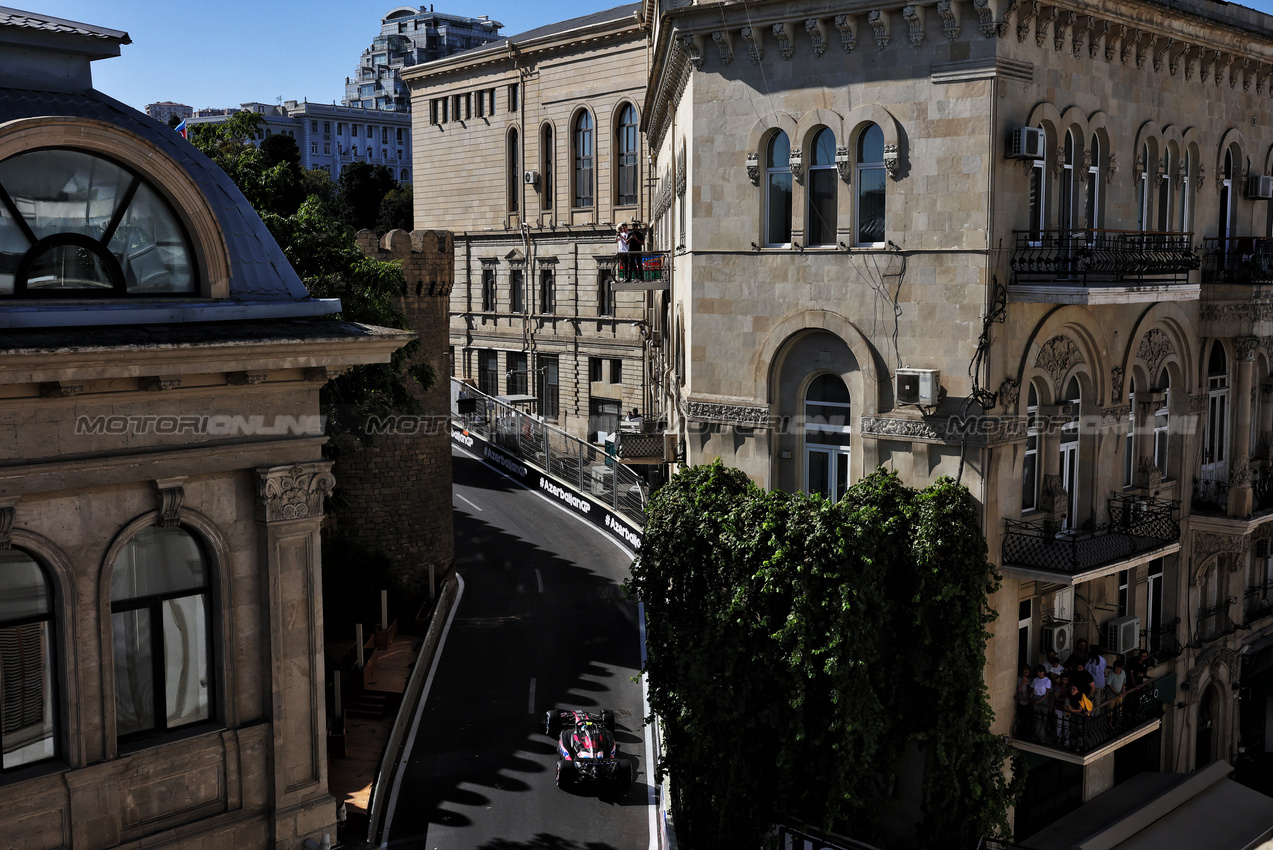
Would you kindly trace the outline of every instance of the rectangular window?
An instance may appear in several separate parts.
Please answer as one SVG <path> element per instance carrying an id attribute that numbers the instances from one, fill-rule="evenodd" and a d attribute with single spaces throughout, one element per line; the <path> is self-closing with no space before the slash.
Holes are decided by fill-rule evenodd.
<path id="1" fill-rule="evenodd" d="M 509 352 L 507 356 L 508 369 L 507 370 L 506 387 L 508 395 L 523 395 L 528 394 L 528 355 L 524 352 Z"/>
<path id="2" fill-rule="evenodd" d="M 601 269 L 598 274 L 597 304 L 598 316 L 612 316 L 614 311 L 613 282 L 613 272 L 609 269 Z"/>
<path id="3" fill-rule="evenodd" d="M 1129 579 L 1131 572 L 1130 570 L 1123 570 L 1118 573 L 1118 616 L 1127 616 L 1129 604 Z"/>
<path id="4" fill-rule="evenodd" d="M 403 144 L 404 132 L 402 128 L 398 128 L 396 131 L 396 142 L 399 144 Z"/>
<path id="5" fill-rule="evenodd" d="M 496 308 L 495 278 L 496 276 L 495 268 L 491 266 L 483 266 L 482 271 L 482 312 L 494 312 Z"/>
<path id="6" fill-rule="evenodd" d="M 498 352 L 493 350 L 480 350 L 478 354 L 479 380 L 479 391 L 491 396 L 498 395 Z"/>
<path id="7" fill-rule="evenodd" d="M 314 119 L 311 123 L 311 132 L 318 133 L 318 122 Z"/>
<path id="8" fill-rule="evenodd" d="M 1038 456 L 1039 438 L 1037 414 L 1037 405 L 1032 405 L 1027 408 L 1027 440 L 1023 466 L 1022 489 L 1022 512 L 1035 510 L 1037 504 L 1038 480 Z M 1030 395 L 1033 396 L 1033 388 Z"/>
<path id="9" fill-rule="evenodd" d="M 514 313 L 521 313 L 524 309 L 524 283 L 523 270 L 515 268 L 510 270 L 510 291 L 511 311 Z"/>
<path id="10" fill-rule="evenodd" d="M 539 301 L 540 313 L 547 314 L 553 313 L 555 307 L 554 298 L 554 273 L 552 269 L 545 268 L 540 270 L 540 278 Z"/>
<path id="11" fill-rule="evenodd" d="M 519 83 L 508 84 L 508 112 L 516 112 L 519 107 Z"/>
<path id="12" fill-rule="evenodd" d="M 323 153 L 330 156 L 331 150 L 331 145 L 328 143 L 324 143 L 323 148 L 324 148 Z"/>
<path id="13" fill-rule="evenodd" d="M 389 144 L 389 128 L 385 127 L 381 127 L 381 143 L 385 145 Z"/>
<path id="14" fill-rule="evenodd" d="M 537 355 L 537 383 L 540 414 L 546 419 L 555 421 L 559 415 L 559 384 L 558 361 L 557 355 Z"/>
<path id="15" fill-rule="evenodd" d="M 445 123 L 446 119 L 445 100 L 440 100 L 438 102 L 440 109 L 439 107 L 438 123 Z M 350 124 L 350 134 L 351 138 L 358 138 L 358 125 L 354 124 Z"/>
<path id="16" fill-rule="evenodd" d="M 337 124 L 337 135 L 344 135 L 344 125 L 342 121 Z M 436 123 L 436 114 L 432 114 L 431 123 Z"/>
<path id="17" fill-rule="evenodd" d="M 479 91 L 477 94 L 477 117 L 483 117 L 486 115 L 486 95 L 485 91 Z"/>
<path id="18" fill-rule="evenodd" d="M 589 379 L 591 383 L 597 383 L 603 381 L 603 369 L 602 358 L 596 357 L 590 357 L 588 361 L 589 365 Z"/>
<path id="19" fill-rule="evenodd" d="M 314 141 L 311 145 L 311 154 L 317 154 L 318 150 L 318 144 Z"/>
<path id="20" fill-rule="evenodd" d="M 331 130 L 331 126 L 330 122 L 324 122 L 324 128 L 323 132 L 330 135 Z"/>
<path id="21" fill-rule="evenodd" d="M 620 415 L 620 404 L 618 400 L 603 398 L 591 398 L 590 403 L 590 409 L 589 438 L 594 442 L 600 442 L 603 435 L 609 435 L 614 433 L 618 430 Z"/>
<path id="22" fill-rule="evenodd" d="M 1163 406 L 1157 410 L 1154 416 L 1154 451 L 1155 463 L 1164 478 L 1168 478 L 1168 470 L 1170 427 L 1170 388 L 1166 388 Z"/>
<path id="23" fill-rule="evenodd" d="M 613 357 L 610 361 L 610 383 L 615 384 L 622 384 L 622 359 Z"/>

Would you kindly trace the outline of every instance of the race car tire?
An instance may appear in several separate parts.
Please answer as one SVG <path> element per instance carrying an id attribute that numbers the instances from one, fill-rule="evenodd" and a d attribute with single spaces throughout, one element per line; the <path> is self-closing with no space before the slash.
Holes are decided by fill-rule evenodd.
<path id="1" fill-rule="evenodd" d="M 603 710 L 601 713 L 601 721 L 603 726 L 612 732 L 615 730 L 615 720 L 613 712 L 609 710 Z"/>
<path id="2" fill-rule="evenodd" d="M 556 734 L 558 722 L 558 712 L 555 710 L 548 710 L 545 715 L 545 720 L 544 727 L 545 733 L 551 737 Z"/>
<path id="3" fill-rule="evenodd" d="M 573 765 L 563 760 L 559 759 L 556 764 L 556 786 L 564 788 L 572 784 L 575 777 L 575 769 Z"/>
<path id="4" fill-rule="evenodd" d="M 613 775 L 614 787 L 619 794 L 626 794 L 631 787 L 633 780 L 633 766 L 631 762 L 627 760 L 622 760 Z"/>

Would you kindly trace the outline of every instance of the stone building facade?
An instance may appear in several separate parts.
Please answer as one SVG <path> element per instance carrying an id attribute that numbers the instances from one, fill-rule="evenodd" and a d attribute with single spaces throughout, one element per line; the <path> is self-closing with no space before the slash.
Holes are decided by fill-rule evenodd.
<path id="1" fill-rule="evenodd" d="M 0 803 L 6 812 L 3 844 L 28 848 L 188 847 L 297 848 L 335 832 L 336 810 L 327 782 L 319 527 L 332 482 L 318 400 L 319 388 L 333 375 L 356 365 L 385 362 L 411 335 L 327 319 L 340 302 L 311 298 L 262 223 L 226 175 L 172 131 L 92 89 L 90 62 L 117 55 L 129 36 L 120 32 L 8 9 L 0 11 L 0 407 Z"/>
<path id="2" fill-rule="evenodd" d="M 1187 772 L 1213 761 L 1272 753 L 1273 581 L 1269 432 L 1273 427 L 1273 334 L 1268 297 L 1273 156 L 1273 18 L 1243 7 L 1193 2 L 1080 4 L 950 0 L 891 5 L 766 2 L 695 4 L 650 1 L 651 69 L 642 127 L 653 155 L 655 238 L 675 249 L 671 298 L 649 321 L 667 316 L 654 395 L 695 465 L 721 457 L 763 486 L 839 495 L 848 484 L 882 464 L 916 487 L 948 474 L 969 487 L 981 504 L 991 558 L 1003 576 L 985 668 L 997 733 L 1009 735 L 1032 769 L 1016 825 L 1020 839 L 1141 771 Z M 1020 721 L 1014 699 L 1018 669 L 1080 638 L 1102 645 L 1107 659 L 1147 647 L 1155 663 L 1137 715 L 1100 712 L 1077 745 Z"/>
<path id="3" fill-rule="evenodd" d="M 636 409 L 647 415 L 655 405 L 646 368 L 651 293 L 616 289 L 616 227 L 619 222 L 648 221 L 648 154 L 637 127 L 643 113 L 646 42 L 635 4 L 537 29 L 411 69 L 403 74 L 412 90 L 416 173 L 427 176 L 429 192 L 416 192 L 415 225 L 450 229 L 455 235 L 455 286 L 451 298 L 450 337 L 452 372 L 495 396 L 535 396 L 534 411 L 583 438 L 616 430 L 620 416 Z"/>

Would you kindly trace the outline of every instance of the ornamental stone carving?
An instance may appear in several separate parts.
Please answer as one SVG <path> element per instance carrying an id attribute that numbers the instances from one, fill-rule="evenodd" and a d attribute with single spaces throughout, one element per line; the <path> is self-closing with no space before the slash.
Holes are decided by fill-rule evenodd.
<path id="1" fill-rule="evenodd" d="M 1129 59 L 1133 54 L 1134 49 L 1141 36 L 1140 30 L 1130 29 L 1123 37 L 1120 47 L 1120 63 L 1126 65 Z"/>
<path id="2" fill-rule="evenodd" d="M 1267 304 L 1253 304 L 1249 303 L 1220 305 L 1209 303 L 1201 305 L 1200 312 L 1200 318 L 1205 322 L 1241 323 L 1273 321 L 1273 305 Z"/>
<path id="3" fill-rule="evenodd" d="M 1143 456 L 1138 459 L 1136 482 L 1138 487 L 1151 490 L 1160 488 L 1162 480 L 1162 472 L 1152 458 L 1147 456 Z"/>
<path id="4" fill-rule="evenodd" d="M 1144 334 L 1138 347 L 1137 357 L 1146 365 L 1151 382 L 1156 380 L 1160 366 L 1166 358 L 1176 352 L 1169 336 L 1162 330 L 1158 328 L 1152 328 Z"/>
<path id="5" fill-rule="evenodd" d="M 746 156 L 746 169 L 750 182 L 754 185 L 758 185 L 760 170 L 758 153 L 753 152 L 748 152 Z"/>
<path id="6" fill-rule="evenodd" d="M 1061 393 L 1060 381 L 1074 366 L 1085 362 L 1081 351 L 1071 339 L 1064 335 L 1057 335 L 1046 342 L 1040 349 L 1035 362 L 1035 366 L 1047 372 L 1051 377 L 1059 397 Z"/>
<path id="7" fill-rule="evenodd" d="M 1249 489 L 1251 486 L 1252 471 L 1247 457 L 1239 456 L 1234 459 L 1229 475 L 1229 489 Z"/>
<path id="8" fill-rule="evenodd" d="M 1260 346 L 1260 339 L 1253 337 L 1238 337 L 1233 342 L 1237 361 L 1248 362 L 1253 361 L 1256 352 Z"/>
<path id="9" fill-rule="evenodd" d="M 891 179 L 898 180 L 898 175 L 900 159 L 899 154 L 898 145 L 894 143 L 889 143 L 884 145 L 883 152 L 883 163 L 886 171 L 889 175 Z"/>
<path id="10" fill-rule="evenodd" d="M 1190 394 L 1189 401 L 1189 412 L 1194 413 L 1200 412 L 1206 410 L 1208 405 L 1209 397 L 1207 393 Z"/>
<path id="11" fill-rule="evenodd" d="M 824 55 L 826 44 L 826 34 L 822 19 L 812 18 L 805 21 L 805 29 L 809 36 L 816 57 L 820 57 Z"/>
<path id="12" fill-rule="evenodd" d="M 1111 184 L 1118 169 L 1115 155 L 1112 152 L 1107 158 L 1107 163 L 1105 175 L 1105 180 L 1106 184 Z"/>
<path id="13" fill-rule="evenodd" d="M 751 26 L 743 27 L 740 34 L 748 46 L 748 57 L 753 64 L 758 64 L 763 58 L 763 31 Z"/>
<path id="14" fill-rule="evenodd" d="M 1148 33 L 1146 37 L 1138 40 L 1136 47 L 1135 61 L 1137 69 L 1143 69 L 1146 60 L 1150 52 L 1158 37 L 1156 33 Z"/>
<path id="15" fill-rule="evenodd" d="M 11 535 L 15 519 L 15 508 L 13 504 L 7 504 L 5 505 L 0 505 L 0 550 L 9 550 L 11 547 Z"/>
<path id="16" fill-rule="evenodd" d="M 1194 530 L 1191 535 L 1191 561 L 1194 567 L 1191 585 L 1198 588 L 1205 582 L 1215 565 L 1218 555 L 1226 553 L 1240 556 L 1244 550 L 1244 535 L 1233 535 Z"/>
<path id="17" fill-rule="evenodd" d="M 1018 21 L 1016 33 L 1018 42 L 1024 43 L 1030 32 L 1031 26 L 1031 21 L 1037 18 L 1041 10 L 1041 3 L 1037 0 L 1028 0 L 1021 10 Z"/>
<path id="18" fill-rule="evenodd" d="M 257 469 L 259 479 L 258 486 L 257 517 L 259 521 L 272 522 L 310 518 L 321 518 L 325 498 L 331 494 L 334 486 L 334 478 L 330 472 L 331 462 L 312 462 L 289 466 Z"/>
<path id="19" fill-rule="evenodd" d="M 688 419 L 695 421 L 765 428 L 769 426 L 769 409 L 763 406 L 696 401 L 691 400 L 687 404 L 686 414 Z"/>
<path id="20" fill-rule="evenodd" d="M 1175 39 L 1169 37 L 1165 39 L 1162 48 L 1153 52 L 1153 70 L 1156 72 L 1160 71 L 1165 57 L 1173 48 L 1175 44 Z"/>
<path id="21" fill-rule="evenodd" d="M 783 60 L 790 60 L 793 54 L 792 33 L 792 27 L 790 23 L 784 22 L 772 25 L 772 31 L 778 42 L 780 54 Z"/>
<path id="22" fill-rule="evenodd" d="M 939 0 L 937 10 L 942 19 L 943 34 L 948 42 L 954 42 L 960 35 L 960 26 L 957 8 L 952 0 Z"/>
<path id="23" fill-rule="evenodd" d="M 183 477 L 155 481 L 160 526 L 166 528 L 176 527 L 180 521 L 179 515 L 184 498 Z"/>
<path id="24" fill-rule="evenodd" d="M 1066 31 L 1072 26 L 1076 19 L 1077 15 L 1075 11 L 1065 10 L 1060 13 L 1059 17 L 1056 17 L 1054 24 L 1054 31 L 1053 44 L 1055 53 L 1063 50 L 1066 38 Z"/>
<path id="25" fill-rule="evenodd" d="M 1085 37 L 1087 33 L 1094 25 L 1094 18 L 1087 16 L 1083 20 L 1082 24 L 1076 23 L 1073 28 L 1073 32 L 1071 42 L 1071 55 L 1075 58 L 1079 58 L 1082 52 Z"/>
<path id="26" fill-rule="evenodd" d="M 891 416 L 870 417 L 865 415 L 860 422 L 860 433 L 865 436 L 892 438 L 920 442 L 956 445 L 966 442 L 970 445 L 981 446 L 999 445 L 1022 441 L 1026 436 L 1026 421 L 1024 417 L 997 417 L 985 416 L 921 419 Z"/>
<path id="27" fill-rule="evenodd" d="M 835 163 L 838 174 L 841 179 L 847 182 L 851 182 L 852 170 L 852 161 L 850 152 L 848 146 L 837 146 L 835 158 Z"/>
<path id="28" fill-rule="evenodd" d="M 1191 705 L 1200 699 L 1203 689 L 1201 685 L 1204 673 L 1209 681 L 1231 681 L 1237 676 L 1239 660 L 1237 655 L 1230 649 L 1222 645 L 1214 645 L 1201 653 L 1188 673 L 1181 689 L 1185 696 L 1185 701 Z M 1221 667 L 1228 673 L 1227 677 L 1221 677 Z"/>
<path id="29" fill-rule="evenodd" d="M 794 147 L 790 149 L 789 160 L 789 167 L 790 171 L 797 183 L 803 183 L 804 174 L 803 155 L 802 148 Z"/>
<path id="30" fill-rule="evenodd" d="M 1111 368 L 1111 376 L 1112 398 L 1115 401 L 1119 401 L 1123 398 L 1124 376 L 1124 371 L 1122 367 L 1116 366 Z"/>
<path id="31" fill-rule="evenodd" d="M 1006 408 L 1011 408 L 1016 406 L 1019 400 L 1020 388 L 1020 381 L 1012 378 L 1006 378 L 1001 382 L 997 395 L 997 400 Z"/>
<path id="32" fill-rule="evenodd" d="M 1104 57 L 1107 62 L 1112 62 L 1115 57 L 1119 43 L 1126 37 L 1127 25 L 1118 25 L 1106 36 L 1104 52 Z"/>
<path id="33" fill-rule="evenodd" d="M 908 26 L 908 37 L 912 46 L 920 46 L 924 38 L 924 11 L 922 6 L 912 4 L 903 7 L 902 14 Z"/>
<path id="34" fill-rule="evenodd" d="M 1062 475 L 1043 475 L 1040 490 L 1040 508 L 1043 512 L 1051 514 L 1064 513 L 1068 509 L 1069 497 L 1068 491 L 1064 488 Z"/>
<path id="35" fill-rule="evenodd" d="M 1128 422 L 1131 412 L 1131 408 L 1130 404 L 1125 404 L 1106 407 L 1101 409 L 1102 421 L 1102 429 L 1111 430 L 1117 428 L 1120 424 Z"/>
<path id="36" fill-rule="evenodd" d="M 1102 43 L 1107 37 L 1112 25 L 1109 20 L 1104 20 L 1095 23 L 1090 32 L 1088 44 L 1088 49 L 1089 59 L 1096 59 Z"/>
<path id="37" fill-rule="evenodd" d="M 878 49 L 882 50 L 888 46 L 890 39 L 888 14 L 881 10 L 872 10 L 868 16 L 868 21 L 874 32 L 876 44 Z"/>
<path id="38" fill-rule="evenodd" d="M 688 61 L 694 70 L 701 70 L 703 58 L 698 42 L 698 37 L 692 34 L 683 34 L 678 37 L 678 43 L 681 49 L 686 55 Z"/>
<path id="39" fill-rule="evenodd" d="M 845 14 L 835 15 L 834 23 L 840 34 L 841 41 L 845 54 L 850 53 L 857 47 L 857 31 L 856 20 L 853 15 Z"/>
<path id="40" fill-rule="evenodd" d="M 732 42 L 729 32 L 725 30 L 717 30 L 712 32 L 712 38 L 718 48 L 720 61 L 722 65 L 729 65 L 733 60 L 733 55 Z"/>
<path id="41" fill-rule="evenodd" d="M 990 6 L 989 0 L 973 0 L 973 4 L 978 16 L 978 26 L 983 36 L 989 38 L 995 36 L 998 30 L 998 26 L 995 20 L 994 13 Z M 943 17 L 946 15 L 943 11 Z"/>
<path id="42" fill-rule="evenodd" d="M 227 384 L 235 386 L 257 385 L 264 382 L 267 377 L 267 373 L 263 372 L 255 372 L 238 371 L 226 373 L 226 378 Z"/>

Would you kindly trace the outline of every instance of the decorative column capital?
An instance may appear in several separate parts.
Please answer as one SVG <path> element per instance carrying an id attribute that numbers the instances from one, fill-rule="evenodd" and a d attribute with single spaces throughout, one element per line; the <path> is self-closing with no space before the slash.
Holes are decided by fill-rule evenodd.
<path id="1" fill-rule="evenodd" d="M 159 518 L 159 526 L 166 528 L 171 528 L 179 525 L 179 514 L 184 498 L 184 490 L 183 485 L 186 477 L 177 477 L 173 478 L 154 480 L 157 495 Z"/>
<path id="2" fill-rule="evenodd" d="M 1239 362 L 1253 362 L 1255 353 L 1260 348 L 1260 340 L 1255 337 L 1239 337 L 1234 340 L 1234 346 L 1236 358 Z"/>
<path id="3" fill-rule="evenodd" d="M 257 469 L 258 479 L 257 519 L 266 523 L 305 518 L 317 518 L 322 516 L 324 499 L 332 492 L 335 478 L 330 472 L 331 462 L 321 461 L 286 466 Z"/>

